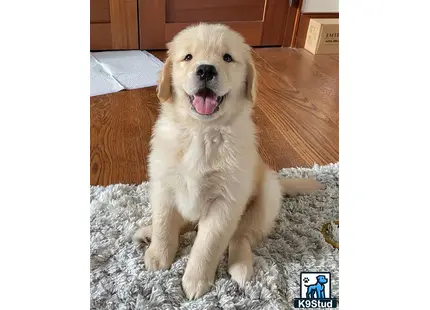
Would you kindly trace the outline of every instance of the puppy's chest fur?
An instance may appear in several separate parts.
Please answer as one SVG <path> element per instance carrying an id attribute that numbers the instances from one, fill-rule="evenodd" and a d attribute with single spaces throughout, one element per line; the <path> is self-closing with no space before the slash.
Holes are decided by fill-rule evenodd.
<path id="1" fill-rule="evenodd" d="M 234 170 L 237 165 L 234 152 L 227 153 L 231 140 L 227 133 L 216 130 L 212 130 L 194 136 L 184 135 L 183 144 L 179 146 L 177 156 L 177 181 L 175 191 L 178 211 L 185 217 L 190 220 L 196 220 L 200 217 L 203 205 L 207 205 L 207 202 L 221 195 L 225 190 L 227 180 L 226 176 L 230 170 Z M 231 167 L 225 165 L 230 162 Z"/>
<path id="2" fill-rule="evenodd" d="M 245 146 L 253 141 L 240 141 L 239 137 L 227 128 L 213 128 L 200 131 L 196 130 L 181 130 L 176 132 L 176 137 L 171 136 L 168 142 L 166 141 L 158 146 L 154 145 L 153 155 L 167 160 L 163 163 L 159 162 L 158 167 L 152 167 L 152 177 L 157 177 L 166 186 L 170 186 L 170 191 L 175 195 L 176 207 L 183 217 L 191 221 L 197 221 L 206 207 L 210 207 L 211 203 L 218 199 L 228 202 L 236 201 L 238 193 L 245 196 L 244 188 L 251 187 L 247 185 L 251 177 L 246 174 L 252 173 L 252 169 L 246 169 L 247 164 L 251 166 L 252 154 L 242 155 L 253 145 Z"/>

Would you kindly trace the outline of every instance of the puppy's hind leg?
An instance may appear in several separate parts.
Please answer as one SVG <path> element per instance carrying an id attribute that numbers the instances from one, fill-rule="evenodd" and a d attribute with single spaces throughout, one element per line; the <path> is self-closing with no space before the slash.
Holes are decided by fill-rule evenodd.
<path id="1" fill-rule="evenodd" d="M 281 188 L 276 173 L 266 168 L 260 183 L 260 187 L 256 197 L 249 202 L 246 210 L 242 217 L 238 227 L 229 244 L 228 253 L 229 251 L 228 267 L 228 271 L 232 278 L 242 287 L 251 279 L 253 272 L 253 265 L 251 248 L 256 245 L 270 232 L 280 208 L 281 202 Z"/>

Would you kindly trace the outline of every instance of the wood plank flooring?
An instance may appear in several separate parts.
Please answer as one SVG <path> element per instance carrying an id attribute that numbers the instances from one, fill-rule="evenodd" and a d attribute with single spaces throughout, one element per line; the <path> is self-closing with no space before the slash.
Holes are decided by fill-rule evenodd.
<path id="1" fill-rule="evenodd" d="M 321 55 L 315 56 L 304 50 L 281 48 L 262 48 L 254 50 L 253 54 L 259 76 L 258 93 L 254 116 L 258 129 L 260 144 L 260 152 L 263 160 L 276 170 L 286 167 L 311 166 L 315 163 L 322 165 L 339 161 L 339 138 L 338 129 L 339 119 L 338 96 L 339 85 L 338 70 L 339 56 Z M 149 150 L 148 144 L 152 128 L 158 114 L 158 102 L 155 92 L 155 87 L 147 88 L 93 97 L 89 100 L 91 118 L 90 179 L 91 185 L 106 185 L 118 183 L 136 184 L 147 180 L 147 157 Z M 165 52 L 153 52 L 161 60 L 165 60 Z"/>

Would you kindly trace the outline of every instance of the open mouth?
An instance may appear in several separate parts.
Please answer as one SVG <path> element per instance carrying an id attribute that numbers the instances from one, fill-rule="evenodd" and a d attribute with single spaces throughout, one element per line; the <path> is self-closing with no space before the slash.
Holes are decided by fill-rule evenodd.
<path id="1" fill-rule="evenodd" d="M 202 115 L 211 115 L 215 113 L 219 110 L 219 107 L 222 103 L 227 95 L 227 94 L 221 96 L 217 96 L 215 92 L 208 88 L 204 88 L 200 90 L 194 95 L 189 95 L 190 100 L 193 110 Z"/>

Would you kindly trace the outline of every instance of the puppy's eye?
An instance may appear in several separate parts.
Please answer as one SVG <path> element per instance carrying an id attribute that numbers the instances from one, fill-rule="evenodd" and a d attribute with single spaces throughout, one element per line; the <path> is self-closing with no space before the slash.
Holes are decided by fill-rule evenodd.
<path id="1" fill-rule="evenodd" d="M 186 61 L 190 61 L 192 59 L 192 55 L 191 54 L 187 54 L 184 59 Z"/>
<path id="2" fill-rule="evenodd" d="M 224 54 L 223 59 L 224 61 L 228 62 L 232 62 L 233 60 L 232 56 L 229 54 Z"/>

